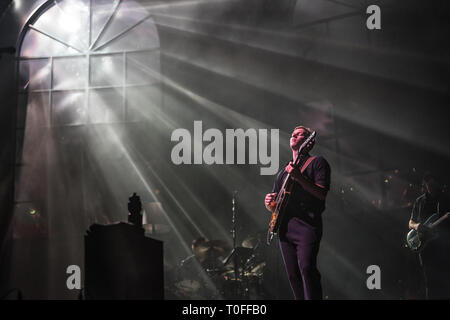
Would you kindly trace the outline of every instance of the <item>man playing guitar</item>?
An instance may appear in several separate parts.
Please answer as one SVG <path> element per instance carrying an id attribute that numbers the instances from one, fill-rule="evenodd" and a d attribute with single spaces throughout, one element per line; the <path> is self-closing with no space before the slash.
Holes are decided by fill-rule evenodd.
<path id="1" fill-rule="evenodd" d="M 267 194 L 265 198 L 265 206 L 270 211 L 274 210 L 276 196 L 282 185 L 285 176 L 289 174 L 294 181 L 293 187 L 286 205 L 279 229 L 280 246 L 289 280 L 295 299 L 322 299 L 321 276 L 316 266 L 317 256 L 322 235 L 322 220 L 321 215 L 325 208 L 325 201 L 330 185 L 330 167 L 327 161 L 321 156 L 311 157 L 309 152 L 314 146 L 314 141 L 301 153 L 298 167 L 294 167 L 292 160 L 287 166 L 281 170 L 277 176 L 272 193 Z M 296 159 L 298 150 L 311 133 L 310 129 L 303 126 L 298 126 L 293 131 L 290 140 L 290 146 L 292 150 L 292 159 Z"/>
<path id="2" fill-rule="evenodd" d="M 409 228 L 418 231 L 421 236 L 425 239 L 431 237 L 431 233 L 437 233 L 438 237 L 430 241 L 426 246 L 419 254 L 421 265 L 423 269 L 425 281 L 427 299 L 450 299 L 450 219 L 446 219 L 435 228 L 431 229 L 424 223 L 430 216 L 437 213 L 440 217 L 450 210 L 450 201 L 444 192 L 442 192 L 442 186 L 437 177 L 430 173 L 426 173 L 423 178 L 423 186 L 426 192 L 418 197 L 414 204 L 409 224 Z"/>

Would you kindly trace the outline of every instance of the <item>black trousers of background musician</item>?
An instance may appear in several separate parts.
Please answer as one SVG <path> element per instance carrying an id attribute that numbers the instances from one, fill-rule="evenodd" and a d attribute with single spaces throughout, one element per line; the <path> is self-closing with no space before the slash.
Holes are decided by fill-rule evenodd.
<path id="1" fill-rule="evenodd" d="M 318 300 L 322 299 L 321 275 L 317 268 L 317 259 L 322 233 L 322 225 L 321 221 L 312 225 L 307 223 L 299 217 L 291 217 L 285 225 L 280 227 L 280 245 L 283 257 L 290 284 L 296 300 Z"/>
<path id="2" fill-rule="evenodd" d="M 450 299 L 450 239 L 447 237 L 441 236 L 441 238 L 428 244 L 420 254 L 424 274 L 426 290 L 426 298 L 431 300 L 438 299 Z"/>

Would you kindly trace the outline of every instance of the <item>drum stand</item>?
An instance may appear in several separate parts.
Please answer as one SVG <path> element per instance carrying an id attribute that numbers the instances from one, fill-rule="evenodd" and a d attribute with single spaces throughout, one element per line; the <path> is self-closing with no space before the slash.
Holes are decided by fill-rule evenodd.
<path id="1" fill-rule="evenodd" d="M 235 284 L 232 288 L 232 294 L 233 298 L 240 299 L 244 299 L 248 298 L 248 288 L 245 274 L 247 262 L 249 262 L 252 258 L 253 253 L 253 249 L 242 247 L 236 247 L 236 197 L 237 191 L 234 190 L 232 200 L 232 228 L 230 232 L 232 235 L 233 243 L 233 247 L 230 253 L 223 262 L 223 266 L 229 265 L 230 261 L 233 263 L 234 277 L 231 277 Z"/>

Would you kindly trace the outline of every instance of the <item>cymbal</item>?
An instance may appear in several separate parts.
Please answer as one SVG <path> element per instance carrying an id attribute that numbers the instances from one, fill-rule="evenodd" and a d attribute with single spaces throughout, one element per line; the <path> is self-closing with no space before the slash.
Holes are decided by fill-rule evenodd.
<path id="1" fill-rule="evenodd" d="M 209 240 L 211 241 L 206 241 L 194 246 L 193 248 L 193 252 L 200 262 L 208 260 L 214 260 L 220 257 L 224 257 L 229 249 L 228 245 L 225 241 L 221 240 Z"/>
<path id="2" fill-rule="evenodd" d="M 264 241 L 265 237 L 265 231 L 261 231 L 251 235 L 244 239 L 242 243 L 242 247 L 254 249 L 257 245 Z"/>

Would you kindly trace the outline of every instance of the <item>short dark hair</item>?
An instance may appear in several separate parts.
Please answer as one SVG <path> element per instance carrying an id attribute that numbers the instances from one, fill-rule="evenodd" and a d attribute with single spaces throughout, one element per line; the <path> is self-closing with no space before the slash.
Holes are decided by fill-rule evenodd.
<path id="1" fill-rule="evenodd" d="M 434 173 L 430 171 L 426 171 L 423 176 L 422 181 L 427 183 L 431 181 L 431 180 L 435 180 L 437 183 L 439 180 L 438 176 L 434 174 Z"/>
<path id="2" fill-rule="evenodd" d="M 306 131 L 308 134 L 309 136 L 312 132 L 313 131 L 309 128 L 301 125 L 297 126 L 292 130 L 294 131 L 298 129 L 302 129 Z"/>

